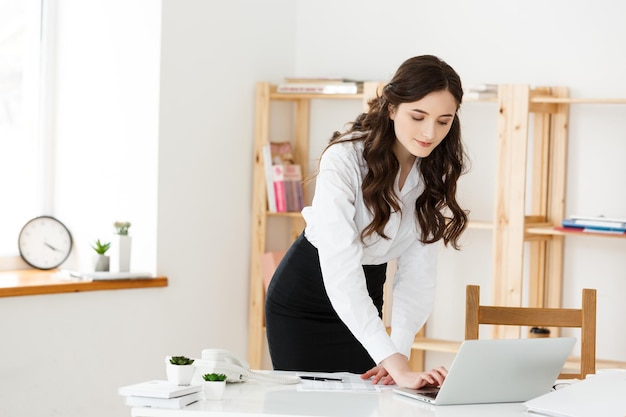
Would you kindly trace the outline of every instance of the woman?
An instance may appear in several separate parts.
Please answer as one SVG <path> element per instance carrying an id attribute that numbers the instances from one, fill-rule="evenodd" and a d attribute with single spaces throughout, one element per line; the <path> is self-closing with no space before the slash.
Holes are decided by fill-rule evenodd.
<path id="1" fill-rule="evenodd" d="M 456 201 L 457 180 L 464 170 L 464 152 L 461 140 L 458 112 L 463 93 L 459 76 L 448 64 L 433 56 L 418 56 L 405 61 L 377 98 L 370 101 L 368 113 L 361 114 L 344 134 L 336 132 L 321 158 L 312 205 L 302 211 L 306 226 L 303 233 L 290 248 L 276 270 L 267 292 L 265 311 L 270 355 L 275 369 L 288 370 L 361 373 L 363 378 L 372 378 L 372 383 L 395 384 L 411 388 L 441 384 L 447 373 L 443 366 L 427 372 L 411 372 L 408 360 L 413 339 L 431 312 L 435 291 L 436 242 L 441 240 L 458 250 L 458 240 L 467 223 L 467 217 Z M 382 318 L 383 291 L 387 261 L 397 259 L 397 271 L 394 277 L 391 335 L 387 334 Z"/>

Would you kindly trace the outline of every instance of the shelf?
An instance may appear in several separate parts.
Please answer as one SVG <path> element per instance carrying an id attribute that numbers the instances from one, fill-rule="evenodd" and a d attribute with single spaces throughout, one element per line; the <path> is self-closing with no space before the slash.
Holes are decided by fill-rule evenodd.
<path id="1" fill-rule="evenodd" d="M 302 214 L 299 212 L 271 212 L 269 211 L 265 213 L 267 216 L 276 217 L 301 218 L 302 218 Z"/>
<path id="2" fill-rule="evenodd" d="M 440 339 L 436 339 L 424 337 L 416 337 L 412 346 L 412 349 L 418 350 L 431 351 L 443 352 L 450 353 L 456 353 L 458 350 L 462 342 L 458 341 L 453 341 Z"/>
<path id="3" fill-rule="evenodd" d="M 530 103 L 544 103 L 551 104 L 549 103 L 560 104 L 626 104 L 626 99 L 620 98 L 582 98 L 560 97 L 538 96 L 531 98 Z"/>
<path id="4" fill-rule="evenodd" d="M 164 287 L 168 286 L 168 281 L 166 277 L 160 277 L 141 279 L 134 279 L 95 281 L 69 280 L 59 278 L 55 276 L 56 270 L 40 271 L 42 270 L 18 270 L 0 272 L 0 297 L 24 296 L 31 295 L 51 294 L 107 290 L 141 288 Z"/>
<path id="5" fill-rule="evenodd" d="M 354 100 L 362 100 L 364 96 L 362 93 L 350 94 L 309 94 L 287 93 L 279 93 L 274 92 L 270 93 L 270 100 L 285 101 L 292 101 L 304 99 L 306 100 L 317 99 L 325 99 Z"/>
<path id="6" fill-rule="evenodd" d="M 480 221 L 469 221 L 468 224 L 468 229 L 490 230 L 494 229 L 493 223 L 492 222 Z"/>
<path id="7" fill-rule="evenodd" d="M 263 275 L 261 268 L 261 258 L 266 252 L 267 237 L 277 232 L 268 226 L 268 219 L 277 220 L 289 226 L 289 237 L 294 241 L 304 228 L 303 218 L 300 212 L 268 212 L 265 175 L 262 152 L 264 146 L 270 142 L 270 122 L 273 102 L 290 102 L 295 104 L 292 146 L 294 160 L 301 165 L 302 172 L 308 172 L 311 107 L 311 100 L 335 100 L 354 101 L 365 112 L 368 108 L 367 99 L 375 96 L 382 85 L 380 82 L 363 82 L 363 93 L 351 94 L 313 94 L 277 93 L 277 86 L 266 82 L 257 83 L 255 129 L 254 139 L 253 182 L 250 269 L 248 354 L 248 362 L 253 369 L 261 369 L 265 339 L 264 318 L 264 301 L 265 297 Z"/>
<path id="8" fill-rule="evenodd" d="M 550 226 L 542 226 L 526 227 L 526 233 L 530 235 L 557 236 L 591 236 L 622 239 L 626 238 L 626 233 L 622 233 L 618 234 L 614 233 L 592 232 L 574 231 L 566 231 L 554 228 L 551 224 Z"/>
<path id="9" fill-rule="evenodd" d="M 412 345 L 412 349 L 425 351 L 449 353 L 456 354 L 463 341 L 455 341 L 422 337 L 417 337 Z M 626 362 L 602 359 L 596 359 L 596 369 L 626 369 Z M 575 372 L 580 369 L 580 357 L 569 357 L 563 369 L 571 370 Z"/>
<path id="10" fill-rule="evenodd" d="M 305 100 L 318 99 L 322 99 L 357 100 L 363 100 L 365 96 L 365 93 L 346 94 L 342 94 L 302 93 L 277 93 L 277 85 L 269 85 L 269 96 L 270 100 L 292 101 L 304 99 Z"/>

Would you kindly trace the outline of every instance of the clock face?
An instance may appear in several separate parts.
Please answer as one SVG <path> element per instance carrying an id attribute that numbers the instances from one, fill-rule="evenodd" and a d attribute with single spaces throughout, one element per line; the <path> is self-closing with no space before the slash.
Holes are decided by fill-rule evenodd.
<path id="1" fill-rule="evenodd" d="M 30 265 L 39 269 L 50 269 L 55 268 L 62 264 L 69 256 L 72 246 L 72 238 L 68 229 L 58 220 L 49 216 L 40 216 L 29 221 L 21 230 L 18 240 L 18 245 L 21 257 Z"/>

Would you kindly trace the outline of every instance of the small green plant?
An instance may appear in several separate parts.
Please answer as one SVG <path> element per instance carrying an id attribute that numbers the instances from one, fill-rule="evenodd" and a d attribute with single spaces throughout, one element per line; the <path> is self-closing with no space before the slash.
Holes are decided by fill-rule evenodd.
<path id="1" fill-rule="evenodd" d="M 206 381 L 214 382 L 215 381 L 224 381 L 228 378 L 225 374 L 209 373 L 211 374 L 206 374 L 202 375 L 202 378 Z"/>
<path id="2" fill-rule="evenodd" d="M 115 233 L 119 235 L 128 235 L 128 230 L 131 225 L 131 223 L 129 222 L 125 222 L 118 221 L 114 222 L 114 227 L 116 231 Z"/>
<path id="3" fill-rule="evenodd" d="M 190 365 L 194 363 L 194 360 L 184 356 L 172 356 L 170 359 L 170 363 L 174 365 Z"/>
<path id="4" fill-rule="evenodd" d="M 109 249 L 111 245 L 111 243 L 110 242 L 106 243 L 101 243 L 99 239 L 95 242 L 95 245 L 91 245 L 94 250 L 100 255 L 104 255 Z"/>

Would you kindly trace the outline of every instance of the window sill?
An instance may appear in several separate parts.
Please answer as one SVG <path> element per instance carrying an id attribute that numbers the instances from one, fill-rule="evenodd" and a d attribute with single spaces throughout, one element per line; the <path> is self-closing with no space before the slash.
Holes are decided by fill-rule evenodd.
<path id="1" fill-rule="evenodd" d="M 144 279 L 126 279 L 99 281 L 71 280 L 60 278 L 54 275 L 59 271 L 53 270 L 48 271 L 34 270 L 16 270 L 0 272 L 0 297 L 7 297 L 33 295 L 65 293 L 91 291 L 160 287 L 166 287 L 168 283 L 167 277 L 159 277 Z"/>

